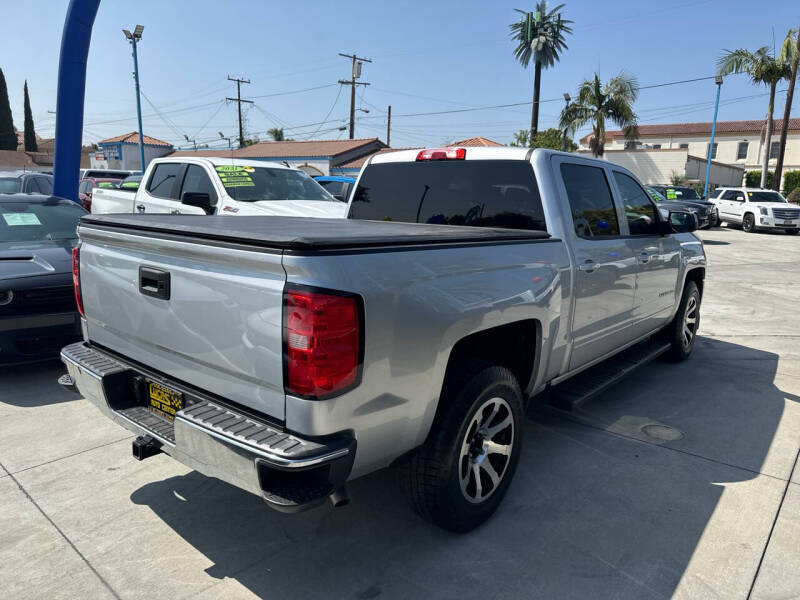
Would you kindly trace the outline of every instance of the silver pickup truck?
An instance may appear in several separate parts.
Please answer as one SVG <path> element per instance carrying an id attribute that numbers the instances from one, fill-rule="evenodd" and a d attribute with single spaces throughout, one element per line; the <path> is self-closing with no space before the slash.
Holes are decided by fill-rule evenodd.
<path id="1" fill-rule="evenodd" d="M 140 460 L 161 451 L 194 469 L 261 496 L 271 507 L 291 513 L 331 498 L 335 505 L 346 502 L 345 482 L 390 465 L 398 468 L 401 483 L 419 513 L 444 528 L 465 532 L 490 517 L 506 493 L 520 458 L 525 405 L 532 397 L 646 339 L 657 338 L 675 361 L 689 357 L 697 330 L 706 264 L 702 244 L 692 233 L 696 219 L 683 211 L 663 216 L 633 174 L 611 163 L 560 152 L 505 148 L 450 148 L 378 154 L 363 168 L 349 205 L 349 219 L 328 219 L 150 215 L 92 215 L 82 218 L 73 270 L 85 341 L 63 348 L 62 358 L 77 389 L 107 416 L 138 435 L 132 450 Z"/>

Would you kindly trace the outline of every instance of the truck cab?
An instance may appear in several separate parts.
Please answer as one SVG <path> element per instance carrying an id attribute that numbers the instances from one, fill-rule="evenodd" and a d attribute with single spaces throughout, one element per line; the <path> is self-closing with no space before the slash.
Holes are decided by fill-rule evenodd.
<path id="1" fill-rule="evenodd" d="M 154 159 L 148 166 L 135 195 L 125 191 L 101 189 L 95 191 L 92 206 L 93 214 L 108 213 L 226 215 L 271 215 L 325 217 L 344 217 L 345 206 L 334 198 L 303 171 L 264 161 L 209 157 L 187 158 L 165 158 Z"/>

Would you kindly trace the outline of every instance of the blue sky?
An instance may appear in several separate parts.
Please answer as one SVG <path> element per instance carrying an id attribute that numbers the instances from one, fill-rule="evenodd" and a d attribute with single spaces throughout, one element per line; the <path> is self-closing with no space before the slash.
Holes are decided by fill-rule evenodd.
<path id="1" fill-rule="evenodd" d="M 349 88 L 340 89 L 336 80 L 349 77 L 350 63 L 336 53 L 356 53 L 374 60 L 364 66 L 362 80 L 372 84 L 360 89 L 357 104 L 371 112 L 358 114 L 356 137 L 386 137 L 386 105 L 392 104 L 392 147 L 433 145 L 479 135 L 508 143 L 515 131 L 529 126 L 530 106 L 419 116 L 404 115 L 531 101 L 533 68 L 524 69 L 513 59 L 507 26 L 518 17 L 513 8 L 532 9 L 534 1 L 473 0 L 424 2 L 381 1 L 227 2 L 200 0 L 103 0 L 95 24 L 90 53 L 86 96 L 84 142 L 94 141 L 136 129 L 131 50 L 120 30 L 140 23 L 146 27 L 139 51 L 145 133 L 184 147 L 183 134 L 218 147 L 218 130 L 234 137 L 237 129 L 235 104 L 224 104 L 224 97 L 235 95 L 235 86 L 226 80 L 227 75 L 249 77 L 253 84 L 243 87 L 243 97 L 254 97 L 255 105 L 246 109 L 248 133 L 264 138 L 268 127 L 283 126 L 290 137 L 334 139 L 348 135 L 338 130 L 349 114 Z M 800 2 L 783 0 L 766 3 L 716 0 L 644 2 L 627 0 L 610 2 L 568 0 L 562 14 L 575 22 L 562 61 L 543 74 L 542 100 L 540 128 L 556 124 L 564 92 L 574 92 L 580 81 L 598 71 L 604 80 L 625 69 L 646 85 L 713 75 L 722 48 L 755 48 L 783 40 L 789 27 L 800 27 Z M 0 38 L 0 65 L 7 79 L 16 126 L 22 128 L 22 86 L 27 77 L 37 132 L 46 137 L 53 136 L 58 53 L 67 1 L 28 0 L 6 4 L 3 10 L 9 26 Z M 643 90 L 636 107 L 641 123 L 711 121 L 715 89 L 714 80 Z M 766 88 L 753 86 L 741 75 L 725 79 L 719 119 L 763 119 L 767 106 Z M 775 114 L 782 115 L 785 94 L 778 94 Z M 796 94 L 793 117 L 800 103 Z M 315 87 L 307 92 L 282 94 Z"/>

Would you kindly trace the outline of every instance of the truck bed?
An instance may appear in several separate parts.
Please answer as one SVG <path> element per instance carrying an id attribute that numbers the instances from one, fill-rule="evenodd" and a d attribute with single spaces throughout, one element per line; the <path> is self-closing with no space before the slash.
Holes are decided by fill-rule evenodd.
<path id="1" fill-rule="evenodd" d="M 209 240 L 289 251 L 308 252 L 418 245 L 484 244 L 489 243 L 546 241 L 551 238 L 547 232 L 510 229 L 358 220 L 287 217 L 248 217 L 177 215 L 137 215 L 129 214 L 97 215 L 84 215 L 81 225 L 95 228 L 147 232 L 173 237 Z"/>

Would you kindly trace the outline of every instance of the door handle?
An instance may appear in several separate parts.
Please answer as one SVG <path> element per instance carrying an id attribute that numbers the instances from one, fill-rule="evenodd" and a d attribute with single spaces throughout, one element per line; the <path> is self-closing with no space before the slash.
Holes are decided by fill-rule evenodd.
<path id="1" fill-rule="evenodd" d="M 170 212 L 170 214 L 181 214 L 180 210 L 176 209 L 172 209 Z"/>
<path id="2" fill-rule="evenodd" d="M 144 204 L 138 204 L 137 203 L 136 208 L 139 213 L 141 213 L 145 212 L 146 208 Z"/>
<path id="3" fill-rule="evenodd" d="M 595 262 L 589 259 L 588 259 L 583 263 L 578 266 L 578 270 L 583 272 L 590 273 L 594 272 L 597 266 Z"/>
<path id="4" fill-rule="evenodd" d="M 170 272 L 143 266 L 139 266 L 139 290 L 142 294 L 161 299 L 169 300 L 171 291 Z"/>

